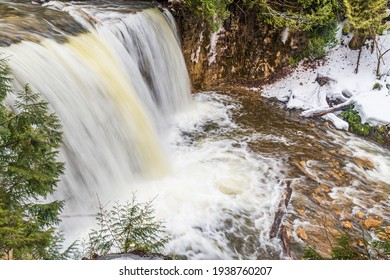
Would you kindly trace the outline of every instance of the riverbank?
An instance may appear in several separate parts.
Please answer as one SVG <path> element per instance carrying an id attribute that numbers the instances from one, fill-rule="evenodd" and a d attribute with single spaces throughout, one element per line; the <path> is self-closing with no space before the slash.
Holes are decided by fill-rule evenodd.
<path id="1" fill-rule="evenodd" d="M 302 110 L 301 117 L 319 117 L 333 123 L 336 128 L 350 131 L 359 135 L 390 148 L 390 96 L 389 92 L 390 86 L 390 54 L 385 54 L 381 59 L 378 71 L 378 50 L 372 51 L 369 43 L 363 48 L 357 73 L 358 52 L 348 48 L 348 42 L 351 36 L 343 36 L 340 40 L 340 44 L 329 52 L 324 59 L 316 62 L 301 62 L 297 68 L 275 82 L 259 87 L 252 87 L 251 90 L 258 92 L 263 96 L 269 98 L 274 98 L 285 103 L 286 109 L 293 109 Z M 378 37 L 380 53 L 384 54 L 390 47 L 390 39 L 388 35 Z"/>

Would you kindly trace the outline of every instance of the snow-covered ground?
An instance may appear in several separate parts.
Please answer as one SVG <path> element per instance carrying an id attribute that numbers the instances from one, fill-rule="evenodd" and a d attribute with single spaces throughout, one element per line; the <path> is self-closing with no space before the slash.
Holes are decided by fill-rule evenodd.
<path id="1" fill-rule="evenodd" d="M 274 97 L 286 103 L 287 109 L 299 109 L 303 110 L 302 115 L 307 116 L 314 112 L 317 112 L 330 107 L 326 99 L 339 99 L 339 102 L 349 102 L 346 104 L 354 104 L 356 110 L 358 111 L 363 123 L 368 123 L 372 125 L 385 125 L 390 124 L 390 51 L 384 55 L 381 64 L 380 72 L 381 76 L 378 79 L 376 75 L 377 61 L 377 50 L 371 52 L 371 48 L 365 46 L 361 55 L 359 70 L 355 75 L 356 62 L 357 64 L 358 51 L 350 50 L 347 43 L 348 37 L 341 38 L 342 43 L 330 51 L 327 55 L 324 62 L 314 68 L 308 66 L 303 63 L 298 66 L 293 73 L 277 82 L 262 88 L 261 94 L 266 97 Z M 348 129 L 348 124 L 337 116 L 338 112 L 326 114 L 322 117 L 334 123 L 337 128 L 344 129 Z M 382 53 L 390 48 L 390 34 L 378 37 Z M 316 80 L 320 76 L 330 78 L 325 85 L 321 86 Z M 376 83 L 381 84 L 381 89 L 372 89 Z"/>

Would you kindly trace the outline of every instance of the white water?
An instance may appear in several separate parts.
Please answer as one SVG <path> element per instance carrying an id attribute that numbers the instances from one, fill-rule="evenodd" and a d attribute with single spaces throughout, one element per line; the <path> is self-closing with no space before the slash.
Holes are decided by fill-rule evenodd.
<path id="1" fill-rule="evenodd" d="M 262 157 L 249 152 L 246 144 L 252 135 L 238 127 L 230 120 L 229 111 L 234 110 L 236 105 L 226 97 L 213 93 L 196 94 L 194 107 L 188 112 L 177 115 L 169 137 L 172 149 L 169 159 L 172 165 L 172 173 L 159 181 L 145 181 L 134 186 L 139 197 L 146 200 L 156 197 L 154 202 L 157 212 L 166 222 L 166 226 L 174 237 L 167 247 L 167 251 L 185 255 L 194 259 L 228 259 L 237 258 L 250 259 L 270 257 L 260 250 L 268 248 L 272 252 L 280 249 L 277 241 L 270 241 L 268 237 L 273 220 L 274 208 L 279 202 L 282 178 L 282 164 L 276 160 Z"/>
<path id="2" fill-rule="evenodd" d="M 351 186 L 344 188 L 334 188 L 332 191 L 332 198 L 344 197 L 354 202 L 354 212 L 362 211 L 367 213 L 380 215 L 386 220 L 390 219 L 390 160 L 390 151 L 375 144 L 358 138 L 345 135 L 338 132 L 334 132 L 330 134 L 334 137 L 335 142 L 340 144 L 345 152 L 352 154 L 355 157 L 370 160 L 374 167 L 372 170 L 367 170 L 352 163 L 347 164 L 346 169 L 349 173 L 354 174 L 358 177 L 366 176 L 366 180 L 352 182 Z M 380 199 L 377 194 L 386 194 Z"/>

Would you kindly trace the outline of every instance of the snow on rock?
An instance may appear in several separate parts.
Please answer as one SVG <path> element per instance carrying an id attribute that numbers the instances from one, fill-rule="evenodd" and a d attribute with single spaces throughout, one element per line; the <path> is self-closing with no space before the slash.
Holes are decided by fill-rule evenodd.
<path id="1" fill-rule="evenodd" d="M 347 42 L 338 46 L 330 51 L 321 65 L 313 66 L 309 66 L 301 63 L 292 74 L 273 84 L 265 86 L 260 93 L 266 97 L 274 97 L 281 101 L 285 102 L 288 109 L 299 109 L 304 110 L 329 108 L 327 100 L 333 100 L 337 99 L 342 102 L 346 102 L 350 96 L 349 102 L 354 104 L 363 122 L 366 122 L 372 125 L 390 124 L 390 96 L 389 92 L 390 84 L 390 52 L 384 55 L 381 65 L 381 74 L 380 78 L 376 78 L 377 58 L 376 51 L 372 52 L 370 47 L 364 47 L 361 56 L 359 71 L 355 74 L 358 52 L 351 50 L 347 47 Z M 335 126 L 341 129 L 348 129 L 348 124 L 339 118 L 333 113 L 322 116 L 323 118 L 333 122 Z M 390 35 L 384 35 L 378 37 L 382 52 L 390 48 Z M 321 84 L 317 77 L 326 77 L 328 82 Z M 372 89 L 377 82 L 380 85 L 380 89 Z M 346 36 L 343 40 L 347 40 Z"/>
<path id="2" fill-rule="evenodd" d="M 204 38 L 203 37 L 203 29 L 201 33 L 200 33 L 198 46 L 196 52 L 191 54 L 191 61 L 194 63 L 198 63 L 199 61 L 200 54 L 201 48 L 202 43 Z"/>
<path id="3" fill-rule="evenodd" d="M 380 92 L 371 92 L 369 93 L 363 93 L 354 97 L 354 101 L 355 107 L 359 112 L 363 123 L 368 123 L 376 125 L 390 124 L 390 94 L 384 94 Z"/>
<path id="4" fill-rule="evenodd" d="M 210 65 L 216 61 L 217 51 L 217 43 L 221 32 L 224 32 L 224 28 L 221 26 L 218 30 L 218 31 L 211 33 L 210 38 L 210 44 L 208 45 L 209 49 L 208 60 L 208 65 Z"/>
<path id="5" fill-rule="evenodd" d="M 329 121 L 333 123 L 336 128 L 344 130 L 348 130 L 349 126 L 349 124 L 345 121 L 340 118 L 333 113 L 323 116 L 322 118 Z"/>
<path id="6" fill-rule="evenodd" d="M 285 44 L 289 36 L 289 28 L 287 27 L 285 27 L 282 31 L 280 35 L 280 40 L 281 40 L 283 44 Z"/>

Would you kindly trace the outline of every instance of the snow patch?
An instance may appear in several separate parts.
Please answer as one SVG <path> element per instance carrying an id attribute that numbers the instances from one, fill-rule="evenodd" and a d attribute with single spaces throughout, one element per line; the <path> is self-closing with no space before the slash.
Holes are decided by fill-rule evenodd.
<path id="1" fill-rule="evenodd" d="M 210 65 L 216 61 L 217 51 L 217 43 L 219 38 L 219 34 L 224 31 L 223 27 L 220 27 L 218 31 L 211 33 L 210 38 L 210 44 L 208 47 L 210 48 L 208 56 L 208 65 Z"/>
<path id="2" fill-rule="evenodd" d="M 352 103 L 362 119 L 363 123 L 367 122 L 372 125 L 379 125 L 390 124 L 390 96 L 389 92 L 390 84 L 390 52 L 384 55 L 381 64 L 381 75 L 379 79 L 376 75 L 377 61 L 377 55 L 375 51 L 371 53 L 371 48 L 365 46 L 362 51 L 358 74 L 355 73 L 358 51 L 350 50 L 347 46 L 339 45 L 329 52 L 326 57 L 323 64 L 318 66 L 308 66 L 302 63 L 295 69 L 293 73 L 271 85 L 266 86 L 262 89 L 261 94 L 266 97 L 273 97 L 285 103 L 288 109 L 295 109 L 306 110 L 330 108 L 328 101 L 335 100 Z M 322 116 L 322 118 L 329 120 L 337 127 L 343 129 L 348 129 L 348 124 L 338 117 L 339 111 Z M 390 35 L 377 36 L 382 53 L 390 48 Z M 328 78 L 327 82 L 321 86 L 317 79 L 321 76 Z M 378 89 L 373 89 L 376 82 L 380 85 Z M 345 42 L 349 39 L 345 37 L 340 40 Z"/>
<path id="3" fill-rule="evenodd" d="M 203 35 L 203 31 L 204 33 L 203 29 L 201 33 L 200 32 L 198 47 L 196 51 L 196 52 L 191 54 L 191 61 L 194 63 L 198 63 L 199 61 L 200 54 L 201 48 L 202 43 L 204 38 Z"/>
<path id="4" fill-rule="evenodd" d="M 373 91 L 375 92 L 364 93 L 357 95 L 354 99 L 355 109 L 358 111 L 363 123 L 368 123 L 376 125 L 390 124 L 390 95 L 379 92 Z"/>
<path id="5" fill-rule="evenodd" d="M 285 44 L 288 38 L 289 34 L 289 28 L 287 27 L 285 27 L 282 31 L 280 35 L 280 39 L 283 44 Z"/>

